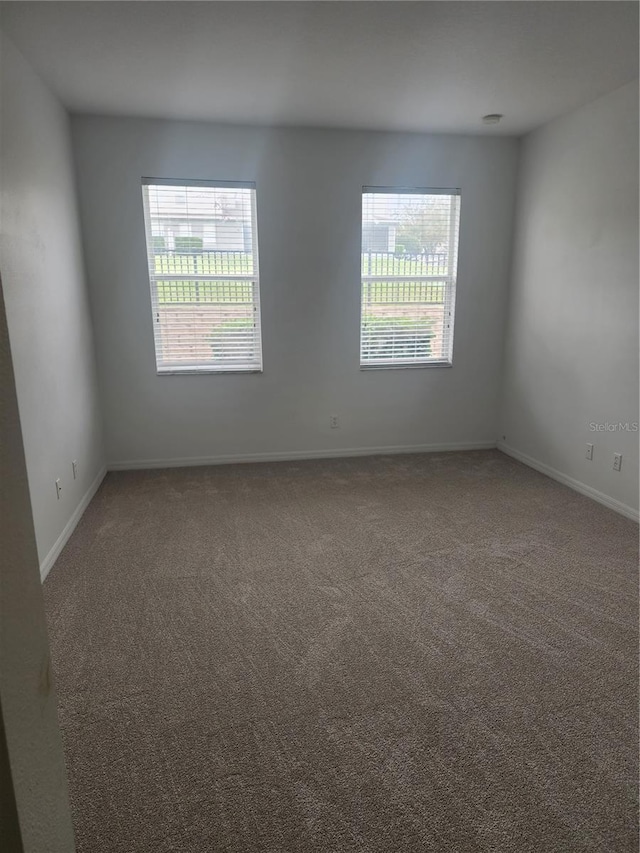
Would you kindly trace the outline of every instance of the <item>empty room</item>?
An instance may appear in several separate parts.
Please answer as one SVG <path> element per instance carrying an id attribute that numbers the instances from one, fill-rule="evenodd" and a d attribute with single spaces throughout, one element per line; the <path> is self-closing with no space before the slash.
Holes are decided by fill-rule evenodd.
<path id="1" fill-rule="evenodd" d="M 638 507 L 639 437 L 638 2 L 562 2 L 250 2 L 10 2 L 1 2 L 0 483 L 0 779 L 3 853 L 628 853 L 638 850 Z"/>

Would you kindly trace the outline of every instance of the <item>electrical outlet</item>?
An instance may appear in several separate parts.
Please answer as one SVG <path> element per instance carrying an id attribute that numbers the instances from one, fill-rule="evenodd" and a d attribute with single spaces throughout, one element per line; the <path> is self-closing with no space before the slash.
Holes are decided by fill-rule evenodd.
<path id="1" fill-rule="evenodd" d="M 613 470 L 618 471 L 618 473 L 621 469 L 622 461 L 622 454 L 618 453 L 615 453 L 614 456 L 613 466 Z"/>
<path id="2" fill-rule="evenodd" d="M 73 479 L 75 480 L 77 479 L 78 469 L 78 465 L 77 460 L 73 460 L 72 463 L 72 467 Z"/>
<path id="3" fill-rule="evenodd" d="M 335 429 L 339 428 L 339 421 L 338 416 L 334 415 L 332 415 L 329 419 L 329 424 L 331 429 Z"/>
<path id="4" fill-rule="evenodd" d="M 58 500 L 60 499 L 62 491 L 61 481 L 60 479 L 56 479 L 55 483 L 56 489 L 56 495 Z"/>
<path id="5" fill-rule="evenodd" d="M 594 448 L 593 444 L 587 442 L 586 447 L 585 457 L 588 461 L 593 459 L 593 448 Z"/>

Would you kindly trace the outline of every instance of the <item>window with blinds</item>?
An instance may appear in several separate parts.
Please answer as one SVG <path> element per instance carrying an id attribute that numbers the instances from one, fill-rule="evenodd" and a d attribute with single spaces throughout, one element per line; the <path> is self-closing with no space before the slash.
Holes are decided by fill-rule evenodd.
<path id="1" fill-rule="evenodd" d="M 204 181 L 173 181 L 143 178 L 143 197 L 156 359 L 158 373 L 242 372 L 262 371 L 262 362 L 256 217 L 256 193 L 254 184 Z"/>
<path id="2" fill-rule="evenodd" d="M 424 365 L 452 365 L 452 354 L 460 201 L 460 191 L 455 189 L 410 189 L 365 187 L 363 191 L 361 273 L 362 277 L 360 358 L 362 368 L 410 367 Z"/>

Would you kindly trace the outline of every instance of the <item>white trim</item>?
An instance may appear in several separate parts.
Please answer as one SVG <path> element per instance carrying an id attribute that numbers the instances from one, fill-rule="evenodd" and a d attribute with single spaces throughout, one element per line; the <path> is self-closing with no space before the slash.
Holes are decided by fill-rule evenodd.
<path id="1" fill-rule="evenodd" d="M 293 451 L 234 454 L 200 457 L 189 457 L 117 461 L 108 463 L 107 469 L 111 471 L 200 466 L 258 462 L 287 461 L 367 456 L 479 450 L 494 449 L 496 445 L 495 441 L 481 441 L 477 442 L 448 443 L 402 446 L 390 446 Z"/>
<path id="2" fill-rule="evenodd" d="M 60 535 L 40 565 L 40 571 L 41 581 L 44 582 L 53 565 L 75 529 L 82 516 L 101 484 L 107 472 L 107 467 L 103 466 L 76 508 Z"/>
<path id="3" fill-rule="evenodd" d="M 638 510 L 599 491 L 594 488 L 551 467 L 519 451 L 502 441 L 498 441 L 496 446 L 498 450 L 579 493 L 636 522 L 640 521 L 640 514 Z"/>
<path id="4" fill-rule="evenodd" d="M 156 178 L 152 177 L 142 177 L 141 181 L 143 185 L 158 185 L 181 188 L 186 186 L 201 187 L 208 188 L 206 187 L 228 188 L 232 189 L 237 188 L 252 189 L 256 189 L 256 181 L 233 181 L 223 180 L 219 181 L 213 180 L 189 179 Z"/>
<path id="5" fill-rule="evenodd" d="M 44 581 L 102 482 L 108 470 L 134 470 L 260 462 L 340 458 L 366 456 L 483 450 L 496 448 L 505 454 L 632 520 L 638 522 L 640 517 L 637 510 L 521 452 L 501 441 L 481 441 L 477 442 L 446 443 L 402 446 L 387 446 L 299 451 L 232 454 L 203 457 L 188 457 L 123 461 L 110 463 L 101 469 L 79 504 L 52 548 L 41 563 L 40 572 L 42 581 Z"/>
<path id="6" fill-rule="evenodd" d="M 431 195 L 461 195 L 461 188 L 419 187 L 373 186 L 362 186 L 362 194 L 408 194 Z"/>

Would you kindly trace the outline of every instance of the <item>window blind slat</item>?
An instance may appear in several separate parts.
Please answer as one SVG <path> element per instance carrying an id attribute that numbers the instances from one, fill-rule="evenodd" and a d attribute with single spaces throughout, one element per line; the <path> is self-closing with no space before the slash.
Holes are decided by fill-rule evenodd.
<path id="1" fill-rule="evenodd" d="M 371 188 L 363 189 L 361 273 L 361 335 L 360 358 L 362 367 L 416 366 L 422 364 L 450 364 L 452 358 L 460 195 L 459 190 Z"/>
<path id="2" fill-rule="evenodd" d="M 157 369 L 159 373 L 223 371 L 260 371 L 262 367 L 255 186 L 248 183 L 193 181 L 178 182 L 145 178 L 142 183 Z"/>

